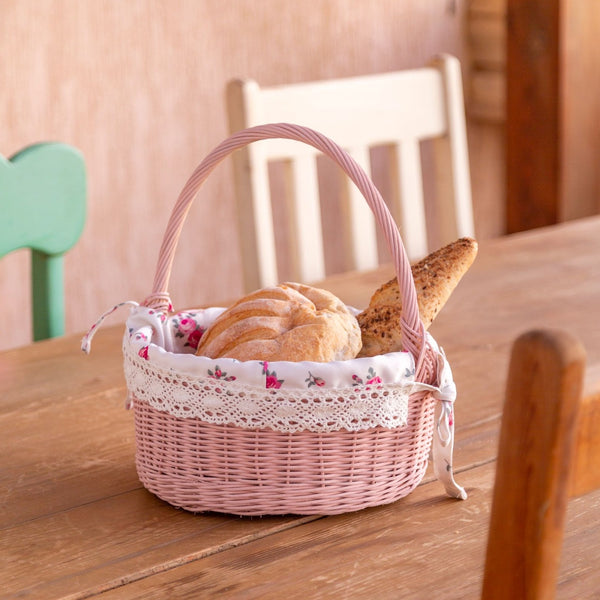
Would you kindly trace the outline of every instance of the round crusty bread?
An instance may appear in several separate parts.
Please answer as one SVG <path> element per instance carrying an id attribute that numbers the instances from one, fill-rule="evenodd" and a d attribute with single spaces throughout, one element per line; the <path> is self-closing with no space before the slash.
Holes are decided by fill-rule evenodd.
<path id="1" fill-rule="evenodd" d="M 478 248 L 477 242 L 471 238 L 460 238 L 454 242 L 437 250 L 412 266 L 412 273 L 415 284 L 420 317 L 427 330 L 445 304 L 462 277 L 471 266 L 476 256 Z M 358 356 L 371 356 L 402 350 L 400 320 L 402 304 L 397 277 L 377 288 L 371 299 L 369 307 L 357 316 L 362 334 L 362 348 Z"/>
<path id="2" fill-rule="evenodd" d="M 356 356 L 361 347 L 361 334 L 356 318 L 339 299 L 328 291 L 297 283 L 285 283 L 277 286 L 258 290 L 242 298 L 221 314 L 202 336 L 196 354 L 213 358 L 229 357 L 244 361 L 250 360 L 273 361 L 304 361 L 325 362 L 350 359 Z"/>

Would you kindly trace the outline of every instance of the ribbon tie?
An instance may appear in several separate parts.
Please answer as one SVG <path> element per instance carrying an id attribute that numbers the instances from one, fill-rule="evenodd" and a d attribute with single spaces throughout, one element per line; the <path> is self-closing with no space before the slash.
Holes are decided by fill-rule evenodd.
<path id="1" fill-rule="evenodd" d="M 453 406 L 457 396 L 456 386 L 453 380 L 451 370 L 441 347 L 438 351 L 438 386 L 418 382 L 414 383 L 414 391 L 429 391 L 434 399 L 438 401 L 436 409 L 437 414 L 433 438 L 432 451 L 434 473 L 444 486 L 449 496 L 461 499 L 467 499 L 467 494 L 463 487 L 459 486 L 454 479 L 452 467 L 452 460 L 454 441 L 454 415 Z"/>
<path id="2" fill-rule="evenodd" d="M 90 328 L 82 339 L 81 346 L 81 350 L 87 354 L 89 354 L 91 349 L 91 343 L 94 336 L 103 323 L 105 319 L 122 307 L 128 305 L 134 307 L 140 306 L 136 301 L 124 301 L 114 306 L 110 309 L 104 312 Z"/>

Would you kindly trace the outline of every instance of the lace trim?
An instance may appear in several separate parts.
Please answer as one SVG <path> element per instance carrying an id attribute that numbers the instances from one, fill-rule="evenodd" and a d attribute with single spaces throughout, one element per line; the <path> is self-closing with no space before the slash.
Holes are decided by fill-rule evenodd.
<path id="1" fill-rule="evenodd" d="M 341 430 L 360 431 L 379 426 L 394 428 L 403 426 L 407 423 L 408 399 L 416 384 L 412 383 L 358 386 L 340 389 L 311 388 L 307 389 L 269 389 L 254 387 L 235 381 L 220 380 L 162 369 L 141 357 L 124 344 L 124 371 L 130 395 L 147 402 L 154 408 L 182 418 L 195 417 L 212 424 L 230 424 L 245 428 L 261 429 L 268 428 L 283 432 L 294 432 L 306 430 L 314 432 L 328 432 Z"/>

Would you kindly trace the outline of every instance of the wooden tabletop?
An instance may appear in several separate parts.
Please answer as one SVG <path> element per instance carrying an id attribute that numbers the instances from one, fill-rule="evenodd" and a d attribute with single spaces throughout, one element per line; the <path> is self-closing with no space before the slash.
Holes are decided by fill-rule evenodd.
<path id="1" fill-rule="evenodd" d="M 123 408 L 126 394 L 120 347 L 122 327 L 107 327 L 96 336 L 90 357 L 79 352 L 79 335 L 50 340 L 0 354 L 0 598 L 99 598 L 103 600 L 143 598 L 416 598 L 466 599 L 479 596 L 503 393 L 510 345 L 518 334 L 535 326 L 567 328 L 580 336 L 588 352 L 589 387 L 600 378 L 600 220 L 598 217 L 481 243 L 479 256 L 430 330 L 445 350 L 457 383 L 455 468 L 457 481 L 470 493 L 466 502 L 447 498 L 440 483 L 427 474 L 422 484 L 407 497 L 391 505 L 338 516 L 244 518 L 214 514 L 195 515 L 173 508 L 142 488 L 135 472 L 133 415 Z M 600 494 L 595 492 L 571 501 L 557 598 L 599 598 Z M 392 275 L 388 266 L 372 273 L 328 278 L 326 287 L 356 307 L 364 306 L 375 288 Z"/>

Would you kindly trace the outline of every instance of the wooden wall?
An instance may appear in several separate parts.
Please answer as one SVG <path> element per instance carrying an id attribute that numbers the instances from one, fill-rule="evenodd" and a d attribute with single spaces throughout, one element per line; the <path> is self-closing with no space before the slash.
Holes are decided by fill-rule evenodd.
<path id="1" fill-rule="evenodd" d="M 465 59 L 465 3 L 458 0 L 421 1 L 270 0 L 4 0 L 0 22 L 0 153 L 7 157 L 31 142 L 57 139 L 78 146 L 86 156 L 89 181 L 89 213 L 83 237 L 66 258 L 67 331 L 82 332 L 105 310 L 120 300 L 141 300 L 150 292 L 157 251 L 169 211 L 183 183 L 203 156 L 227 134 L 223 95 L 226 82 L 231 77 L 251 77 L 266 85 L 384 71 L 422 65 L 436 52 L 449 52 Z M 214 173 L 192 209 L 176 260 L 170 291 L 175 304 L 181 307 L 232 297 L 241 291 L 229 164 L 225 164 Z M 471 134 L 475 210 L 480 236 L 487 237 L 502 232 L 502 210 L 498 203 L 498 131 L 479 124 Z M 22 250 L 0 261 L 0 296 L 6 300 L 0 315 L 0 349 L 29 342 L 27 256 Z"/>
<path id="2" fill-rule="evenodd" d="M 560 26 L 562 79 L 561 84 L 561 115 L 562 141 L 560 158 L 562 166 L 562 176 L 559 201 L 559 214 L 562 221 L 600 213 L 600 45 L 597 40 L 600 29 L 600 2 L 585 0 L 570 1 L 562 0 L 561 4 L 562 16 Z"/>
<path id="3" fill-rule="evenodd" d="M 501 124 L 503 132 L 498 141 L 505 137 L 506 148 L 497 166 L 506 165 L 505 189 L 506 231 L 513 232 L 600 213 L 600 172 L 598 160 L 600 153 L 600 46 L 596 40 L 600 25 L 600 2 L 584 0 L 470 0 L 467 15 L 467 36 L 469 48 L 469 62 L 467 75 L 470 116 L 474 123 Z"/>

